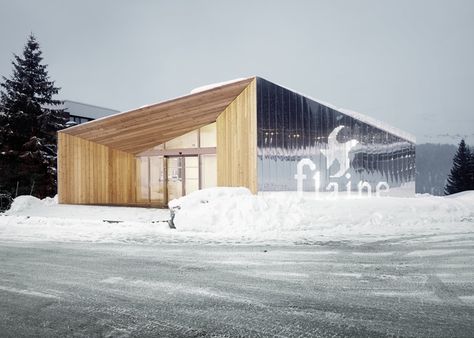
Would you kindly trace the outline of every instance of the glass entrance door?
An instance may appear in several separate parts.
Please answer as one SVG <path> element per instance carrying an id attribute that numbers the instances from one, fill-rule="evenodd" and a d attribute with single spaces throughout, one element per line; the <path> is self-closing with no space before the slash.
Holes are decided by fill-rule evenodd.
<path id="1" fill-rule="evenodd" d="M 166 157 L 167 173 L 167 200 L 170 201 L 173 199 L 178 198 L 183 196 L 183 157 Z"/>
<path id="2" fill-rule="evenodd" d="M 167 173 L 167 201 L 171 201 L 173 199 L 181 197 L 199 189 L 199 161 L 198 156 L 180 156 L 174 157 L 166 157 Z"/>

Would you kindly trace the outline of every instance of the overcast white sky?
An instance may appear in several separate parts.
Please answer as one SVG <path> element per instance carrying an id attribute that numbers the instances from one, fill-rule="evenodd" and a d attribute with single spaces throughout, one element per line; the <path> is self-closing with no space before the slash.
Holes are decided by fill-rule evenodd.
<path id="1" fill-rule="evenodd" d="M 32 31 L 39 40 L 52 79 L 61 87 L 60 97 L 121 110 L 126 110 L 182 95 L 200 85 L 256 75 L 343 108 L 359 111 L 415 134 L 419 142 L 458 142 L 459 138 L 439 137 L 441 133 L 468 135 L 469 143 L 474 143 L 474 0 L 390 0 L 264 1 L 252 0 L 166 1 L 84 0 L 78 1 L 0 0 L 0 75 L 10 77 L 12 53 L 21 53 L 28 34 Z"/>

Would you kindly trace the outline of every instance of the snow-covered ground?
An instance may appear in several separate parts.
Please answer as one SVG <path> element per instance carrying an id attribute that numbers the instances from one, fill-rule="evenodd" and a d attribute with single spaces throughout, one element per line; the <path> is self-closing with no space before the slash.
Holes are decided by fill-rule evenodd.
<path id="1" fill-rule="evenodd" d="M 448 197 L 419 196 L 411 198 L 312 198 L 308 194 L 301 199 L 290 194 L 269 194 L 253 196 L 245 188 L 203 190 L 171 203 L 172 207 L 180 207 L 175 218 L 177 230 L 168 228 L 169 211 L 154 209 L 59 205 L 53 199 L 39 200 L 26 196 L 17 198 L 9 211 L 0 218 L 0 331 L 10 336 L 77 336 L 232 337 L 236 336 L 267 337 L 382 337 L 387 336 L 428 337 L 472 337 L 474 309 L 474 211 L 474 192 Z"/>
<path id="2" fill-rule="evenodd" d="M 371 241 L 398 236 L 457 234 L 474 232 L 474 192 L 467 192 L 447 197 L 420 195 L 412 198 L 390 197 L 340 197 L 336 199 L 325 197 L 314 198 L 310 193 L 300 198 L 296 195 L 287 193 L 273 193 L 254 196 L 245 188 L 213 188 L 196 192 L 170 203 L 171 207 L 180 206 L 175 218 L 176 229 L 170 229 L 166 221 L 170 218 L 168 210 L 164 209 L 67 205 L 60 205 L 53 199 L 40 200 L 27 196 L 20 196 L 14 202 L 11 209 L 4 214 L 0 214 L 0 240 L 77 241 L 151 243 L 170 242 L 239 243 L 250 244 L 263 243 L 276 244 L 313 243 L 336 240 Z M 119 221 L 119 223 L 110 223 L 105 221 Z"/>

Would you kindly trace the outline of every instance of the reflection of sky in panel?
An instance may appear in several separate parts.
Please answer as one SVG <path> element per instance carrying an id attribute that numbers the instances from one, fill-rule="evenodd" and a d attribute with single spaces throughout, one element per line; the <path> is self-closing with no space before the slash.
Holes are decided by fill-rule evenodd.
<path id="1" fill-rule="evenodd" d="M 344 143 L 354 138 L 360 142 L 350 151 L 351 167 L 347 172 L 351 174 L 352 186 L 354 190 L 359 180 L 365 180 L 374 185 L 380 181 L 387 181 L 392 188 L 406 182 L 414 181 L 414 147 L 411 143 L 368 124 L 362 122 L 281 87 L 259 78 L 257 88 L 258 170 L 259 190 L 296 190 L 296 181 L 294 177 L 298 161 L 303 158 L 309 158 L 316 164 L 316 170 L 321 172 L 322 187 L 325 188 L 329 182 L 337 182 L 341 190 L 345 188 L 347 181 L 345 177 L 329 177 L 338 171 L 338 164 L 334 163 L 330 168 L 330 173 L 326 168 L 326 157 L 321 154 L 320 149 L 327 149 L 328 136 L 337 126 L 344 125 L 337 136 L 337 142 Z M 305 168 L 304 173 L 307 177 L 303 184 L 305 190 L 314 190 L 313 173 L 309 168 Z"/>

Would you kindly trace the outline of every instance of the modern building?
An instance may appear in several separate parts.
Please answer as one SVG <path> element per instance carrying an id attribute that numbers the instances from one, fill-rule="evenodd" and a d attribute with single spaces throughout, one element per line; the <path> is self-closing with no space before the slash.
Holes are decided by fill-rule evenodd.
<path id="1" fill-rule="evenodd" d="M 111 109 L 88 104 L 78 102 L 70 100 L 64 100 L 62 104 L 59 108 L 64 109 L 66 113 L 68 113 L 70 121 L 76 124 L 79 124 L 91 121 L 100 118 L 118 113 L 119 111 Z"/>
<path id="2" fill-rule="evenodd" d="M 308 97 L 258 77 L 253 77 L 200 88 L 188 95 L 92 121 L 60 131 L 58 139 L 58 190 L 60 203 L 157 206 L 163 206 L 170 200 L 202 188 L 218 186 L 241 186 L 249 188 L 253 193 L 271 191 L 344 191 L 349 192 L 384 190 L 414 194 L 415 166 L 415 141 L 412 136 L 361 114 L 338 109 L 330 105 Z"/>

